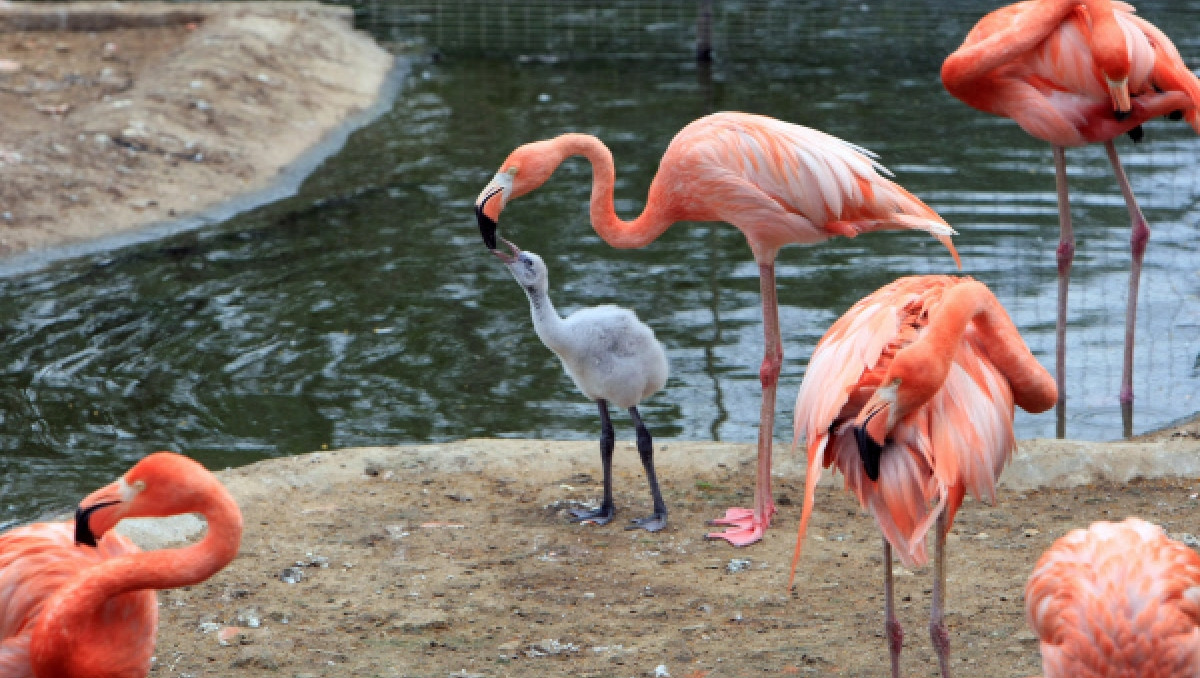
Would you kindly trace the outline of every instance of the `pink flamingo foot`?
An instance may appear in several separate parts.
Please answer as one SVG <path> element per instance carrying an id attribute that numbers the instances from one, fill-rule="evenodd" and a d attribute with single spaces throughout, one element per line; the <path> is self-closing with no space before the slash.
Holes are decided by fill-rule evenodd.
<path id="1" fill-rule="evenodd" d="M 736 508 L 727 509 L 725 516 L 708 521 L 710 525 L 719 526 L 727 526 L 731 528 L 720 532 L 707 533 L 706 538 L 712 540 L 724 539 L 734 546 L 745 546 L 761 541 L 770 522 L 770 515 L 764 519 L 756 516 L 752 509 Z"/>

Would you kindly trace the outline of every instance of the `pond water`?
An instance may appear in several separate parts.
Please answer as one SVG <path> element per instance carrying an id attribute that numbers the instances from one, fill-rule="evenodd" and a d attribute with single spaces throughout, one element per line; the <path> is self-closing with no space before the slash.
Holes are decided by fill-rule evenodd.
<path id="1" fill-rule="evenodd" d="M 866 10 L 846 26 L 831 13 L 812 27 L 811 50 L 780 59 L 721 60 L 709 71 L 686 59 L 577 61 L 464 58 L 416 59 L 391 111 L 358 132 L 290 197 L 205 228 L 0 277 L 0 526 L 68 505 L 154 449 L 178 449 L 215 468 L 327 448 L 428 442 L 476 436 L 592 438 L 599 432 L 594 406 L 582 398 L 532 330 L 524 294 L 478 240 L 471 203 L 512 147 L 572 130 L 596 134 L 617 158 L 617 211 L 628 219 L 638 212 L 662 151 L 678 128 L 713 110 L 748 110 L 816 127 L 876 151 L 904 186 L 934 207 L 958 229 L 964 271 L 991 285 L 1044 365 L 1053 365 L 1057 217 L 1050 149 L 1005 120 L 971 110 L 943 92 L 937 77 L 940 61 L 984 10 L 980 2 L 929 18 L 928 32 L 883 30 Z M 643 250 L 617 251 L 602 243 L 587 223 L 590 167 L 581 158 L 564 164 L 543 188 L 506 208 L 501 232 L 546 258 L 559 311 L 612 301 L 635 309 L 668 347 L 672 376 L 666 389 L 641 408 L 658 439 L 752 441 L 756 434 L 762 333 L 756 268 L 741 233 L 725 224 L 678 224 Z M 1200 140 L 1183 124 L 1162 120 L 1147 125 L 1145 143 L 1117 143 L 1153 232 L 1142 284 L 1136 362 L 1134 431 L 1150 430 L 1200 410 L 1200 241 L 1197 237 Z M 1127 214 L 1101 147 L 1068 150 L 1078 249 L 1071 287 L 1067 436 L 1110 440 L 1123 435 L 1117 397 L 1129 257 Z M 777 266 L 785 351 L 776 437 L 790 440 L 792 405 L 812 347 L 830 323 L 859 298 L 901 275 L 953 272 L 951 259 L 924 235 L 882 233 L 784 249 Z M 1200 36 L 1196 4 L 1162 2 L 1141 11 L 1173 35 Z M 1017 416 L 1020 437 L 1055 435 L 1054 415 Z M 1185 57 L 1200 65 L 1200 43 L 1176 40 Z M 632 436 L 622 415 L 615 420 L 620 439 Z"/>

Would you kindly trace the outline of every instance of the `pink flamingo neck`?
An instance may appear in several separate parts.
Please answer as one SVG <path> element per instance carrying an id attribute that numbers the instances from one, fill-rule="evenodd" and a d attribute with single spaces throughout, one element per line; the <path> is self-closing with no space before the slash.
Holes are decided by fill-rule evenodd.
<path id="1" fill-rule="evenodd" d="M 616 214 L 614 205 L 615 167 L 611 152 L 599 139 L 588 134 L 568 133 L 554 139 L 554 149 L 562 155 L 557 159 L 558 164 L 572 155 L 581 155 L 588 159 L 593 169 L 593 182 L 590 203 L 590 218 L 594 229 L 606 243 L 613 247 L 625 249 L 643 247 L 656 239 L 676 220 L 665 209 L 657 188 L 658 176 L 652 183 L 646 206 L 641 215 L 629 222 L 623 220 Z"/>
<path id="2" fill-rule="evenodd" d="M 1025 12 L 1009 27 L 971 45 L 962 48 L 946 59 L 942 71 L 942 80 L 947 89 L 955 95 L 966 94 L 979 85 L 979 81 L 993 71 L 1032 50 L 1057 28 L 1082 3 L 1092 21 L 1093 31 L 1098 27 L 1103 31 L 1112 28 L 1124 39 L 1117 24 L 1111 0 L 1040 0 L 1036 8 Z M 1092 44 L 1093 49 L 1099 48 L 1101 53 L 1093 57 L 1105 62 L 1112 61 L 1103 52 L 1111 46 L 1108 41 L 1103 41 L 1100 45 Z"/>
<path id="3" fill-rule="evenodd" d="M 90 656 L 90 648 L 80 648 L 89 640 L 88 631 L 101 632 L 96 627 L 100 611 L 108 601 L 120 595 L 136 591 L 168 589 L 197 584 L 207 579 L 228 564 L 237 555 L 243 526 L 241 514 L 232 497 L 213 479 L 213 489 L 202 495 L 195 511 L 204 515 L 207 520 L 207 534 L 199 543 L 183 548 L 134 553 L 113 558 L 84 570 L 48 601 L 32 633 L 30 654 L 35 676 L 75 676 L 67 667 L 78 666 L 78 656 Z"/>
<path id="4" fill-rule="evenodd" d="M 901 361 L 901 354 L 920 357 L 921 363 L 938 372 L 947 372 L 968 325 L 972 323 L 983 339 L 982 345 L 992 362 L 1011 385 L 1016 405 L 1029 412 L 1042 412 L 1053 406 L 1057 400 L 1057 389 L 1054 380 L 1029 351 L 1015 326 L 1000 303 L 982 283 L 972 280 L 957 285 L 946 292 L 940 305 L 932 313 L 928 327 L 921 338 L 898 352 L 896 359 Z"/>

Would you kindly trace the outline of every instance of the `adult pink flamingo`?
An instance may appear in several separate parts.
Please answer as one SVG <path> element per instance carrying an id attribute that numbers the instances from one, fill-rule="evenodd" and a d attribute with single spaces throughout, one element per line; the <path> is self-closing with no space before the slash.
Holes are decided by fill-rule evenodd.
<path id="1" fill-rule="evenodd" d="M 949 677 L 949 636 L 944 624 L 945 538 L 967 490 L 978 499 L 995 502 L 995 484 L 1016 446 L 1013 430 L 1014 403 L 1032 413 L 1052 408 L 1057 398 L 1055 382 L 1027 348 L 1005 310 L 985 285 L 969 278 L 918 276 L 899 279 L 859 301 L 828 329 L 814 351 L 799 391 L 794 416 L 795 443 L 806 437 L 808 460 L 805 496 L 792 569 L 793 577 L 813 507 L 815 489 L 823 467 L 835 466 L 863 507 L 871 511 L 884 537 L 883 548 L 886 626 L 893 678 L 898 678 L 903 633 L 893 611 L 892 550 L 909 567 L 926 565 L 925 535 L 935 521 L 935 566 L 930 631 L 944 677 Z"/>
<path id="2" fill-rule="evenodd" d="M 928 206 L 880 173 L 889 174 L 869 151 L 819 131 L 751 113 L 721 112 L 696 120 L 679 132 L 667 148 L 650 188 L 644 212 L 633 221 L 625 222 L 616 215 L 613 200 L 615 170 L 611 153 L 599 139 L 586 134 L 565 134 L 557 138 L 525 144 L 512 152 L 475 202 L 480 231 L 488 247 L 495 251 L 497 219 L 507 202 L 540 187 L 566 158 L 580 154 L 592 162 L 593 174 L 590 215 L 593 228 L 608 244 L 622 249 L 646 246 L 677 221 L 727 221 L 746 236 L 759 268 L 765 337 L 764 356 L 760 369 L 762 392 L 757 453 L 757 474 L 753 509 L 733 508 L 711 524 L 732 526 L 726 531 L 708 535 L 741 547 L 760 540 L 775 511 L 770 485 L 771 451 L 777 381 L 783 358 L 778 318 L 774 264 L 779 249 L 790 243 L 816 243 L 837 235 L 848 236 L 879 230 L 919 229 L 937 236 L 959 261 L 949 236 L 955 232 Z"/>
<path id="3" fill-rule="evenodd" d="M 1132 6 L 1107 0 L 1031 0 L 1004 7 L 983 17 L 967 36 L 962 46 L 945 60 L 940 74 L 947 91 L 974 108 L 1013 119 L 1028 133 L 1053 145 L 1060 224 L 1060 242 L 1057 249 L 1059 283 L 1056 328 L 1056 376 L 1059 392 L 1059 435 L 1063 434 L 1065 391 L 1065 338 L 1068 280 L 1075 249 L 1065 164 L 1065 148 L 1103 141 L 1130 215 L 1132 260 L 1128 290 L 1123 367 L 1119 397 L 1129 429 L 1131 425 L 1133 351 L 1138 289 L 1144 253 L 1150 232 L 1118 157 L 1113 139 L 1127 132 L 1136 142 L 1142 138 L 1141 124 L 1157 116 L 1183 117 L 1200 133 L 1200 82 L 1184 63 L 1171 41 L 1157 27 L 1134 15 Z"/>
<path id="4" fill-rule="evenodd" d="M 1086 529 L 1076 529 L 1056 541 L 1040 558 L 1027 584 L 1025 593 L 1027 620 L 1039 637 L 1045 678 L 1113 678 L 1136 675 L 1142 678 L 1195 678 L 1200 675 L 1200 554 L 1166 536 L 1161 528 L 1135 517 L 1119 523 L 1096 522 Z"/>
<path id="5" fill-rule="evenodd" d="M 0 676 L 7 678 L 143 678 L 149 674 L 155 643 L 158 614 L 155 590 L 191 585 L 204 581 L 228 564 L 238 552 L 243 523 L 238 507 L 221 483 L 198 463 L 177 454 L 160 452 L 145 457 L 120 479 L 83 499 L 73 522 L 31 524 L 0 535 Z M 131 541 L 109 530 L 126 517 L 161 517 L 187 513 L 202 513 L 208 521 L 207 535 L 197 544 L 174 550 L 141 552 Z"/>

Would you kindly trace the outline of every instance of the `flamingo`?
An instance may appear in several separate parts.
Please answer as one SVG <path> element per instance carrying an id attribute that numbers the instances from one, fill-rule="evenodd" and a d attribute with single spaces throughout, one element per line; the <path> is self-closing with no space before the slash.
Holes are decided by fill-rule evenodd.
<path id="1" fill-rule="evenodd" d="M 589 215 L 594 229 L 605 242 L 617 248 L 639 248 L 653 241 L 677 221 L 725 221 L 737 227 L 747 239 L 759 269 L 764 325 L 764 356 L 759 370 L 762 393 L 757 450 L 757 469 L 753 509 L 732 508 L 710 524 L 731 526 L 726 531 L 707 535 L 741 547 L 761 540 L 776 509 L 769 487 L 776 389 L 783 358 L 779 327 L 774 264 L 779 249 L 790 243 L 816 243 L 837 235 L 850 237 L 875 230 L 923 230 L 937 237 L 959 261 L 949 236 L 955 233 L 939 215 L 906 190 L 880 174 L 890 175 L 870 151 L 819 131 L 755 114 L 722 111 L 696 120 L 679 132 L 668 146 L 651 185 L 644 212 L 632 221 L 623 221 L 616 215 L 613 200 L 615 169 L 611 153 L 599 139 L 589 135 L 572 133 L 515 148 L 475 201 L 477 220 L 486 246 L 495 251 L 497 220 L 506 203 L 541 186 L 567 157 L 581 154 L 591 162 L 594 171 Z"/>
<path id="2" fill-rule="evenodd" d="M 1056 253 L 1058 272 L 1058 302 L 1056 326 L 1056 378 L 1059 391 L 1059 436 L 1063 435 L 1065 398 L 1065 342 L 1068 281 L 1075 248 L 1066 174 L 1065 148 L 1103 142 L 1130 215 L 1132 262 L 1128 287 L 1123 364 L 1119 399 L 1127 422 L 1131 419 L 1133 354 L 1137 298 L 1143 258 L 1150 232 L 1117 154 L 1113 139 L 1128 132 L 1135 142 L 1142 138 L 1142 123 L 1157 116 L 1182 117 L 1200 133 L 1200 82 L 1184 63 L 1171 41 L 1157 27 L 1134 15 L 1132 6 L 1110 0 L 1031 0 L 1004 7 L 983 17 L 967 36 L 962 46 L 946 58 L 940 74 L 947 91 L 976 109 L 1013 119 L 1028 133 L 1053 145 L 1061 238 Z"/>
<path id="3" fill-rule="evenodd" d="M 1166 536 L 1162 528 L 1135 517 L 1119 523 L 1097 522 L 1085 529 L 1073 530 L 1058 540 L 1039 558 L 1025 590 L 1027 620 L 1039 637 L 1045 678 L 1113 678 L 1136 675 L 1145 678 L 1195 678 L 1200 675 L 1200 554 Z"/>
<path id="4" fill-rule="evenodd" d="M 601 420 L 601 455 L 603 474 L 603 498 L 601 506 L 594 510 L 575 509 L 572 513 L 575 522 L 605 525 L 615 516 L 611 470 L 615 441 L 608 406 L 610 402 L 627 410 L 635 424 L 638 451 L 650 486 L 654 508 L 651 516 L 632 520 L 626 529 L 644 529 L 650 532 L 660 531 L 666 526 L 667 510 L 659 488 L 653 461 L 653 440 L 637 409 L 638 404 L 663 388 L 669 375 L 665 351 L 650 327 L 641 322 L 633 311 L 609 304 L 578 310 L 564 319 L 558 315 L 548 295 L 548 271 L 541 257 L 501 238 L 512 254 L 494 251 L 528 295 L 536 334 L 560 359 L 565 370 L 583 394 L 597 403 Z"/>
<path id="5" fill-rule="evenodd" d="M 150 672 L 158 619 L 155 590 L 191 585 L 204 581 L 227 565 L 238 552 L 243 521 L 238 507 L 221 483 L 198 463 L 177 454 L 162 452 L 145 457 L 117 481 L 92 493 L 80 503 L 75 521 L 26 525 L 0 535 L 0 676 L 7 678 L 143 678 Z M 160 517 L 195 512 L 204 514 L 208 522 L 207 535 L 199 543 L 184 548 L 142 553 L 130 540 L 110 531 L 123 517 Z"/>
<path id="6" fill-rule="evenodd" d="M 793 579 L 812 510 L 816 485 L 823 467 L 835 466 L 845 476 L 845 485 L 873 515 L 883 535 L 885 618 L 893 678 L 898 677 L 903 631 L 893 611 L 892 552 L 909 568 L 927 564 L 925 536 L 935 520 L 935 566 L 930 631 L 943 676 L 949 677 L 949 637 L 944 622 L 945 538 L 966 492 L 994 504 L 996 482 L 1016 446 L 1013 430 L 1014 404 L 1034 413 L 1052 408 L 1057 398 L 1056 382 L 1029 351 L 1003 307 L 986 286 L 972 279 L 946 276 L 918 276 L 899 279 L 859 301 L 828 329 L 815 349 L 799 391 L 794 414 L 794 447 L 803 435 L 807 440 L 808 464 L 803 508 L 792 566 Z"/>

